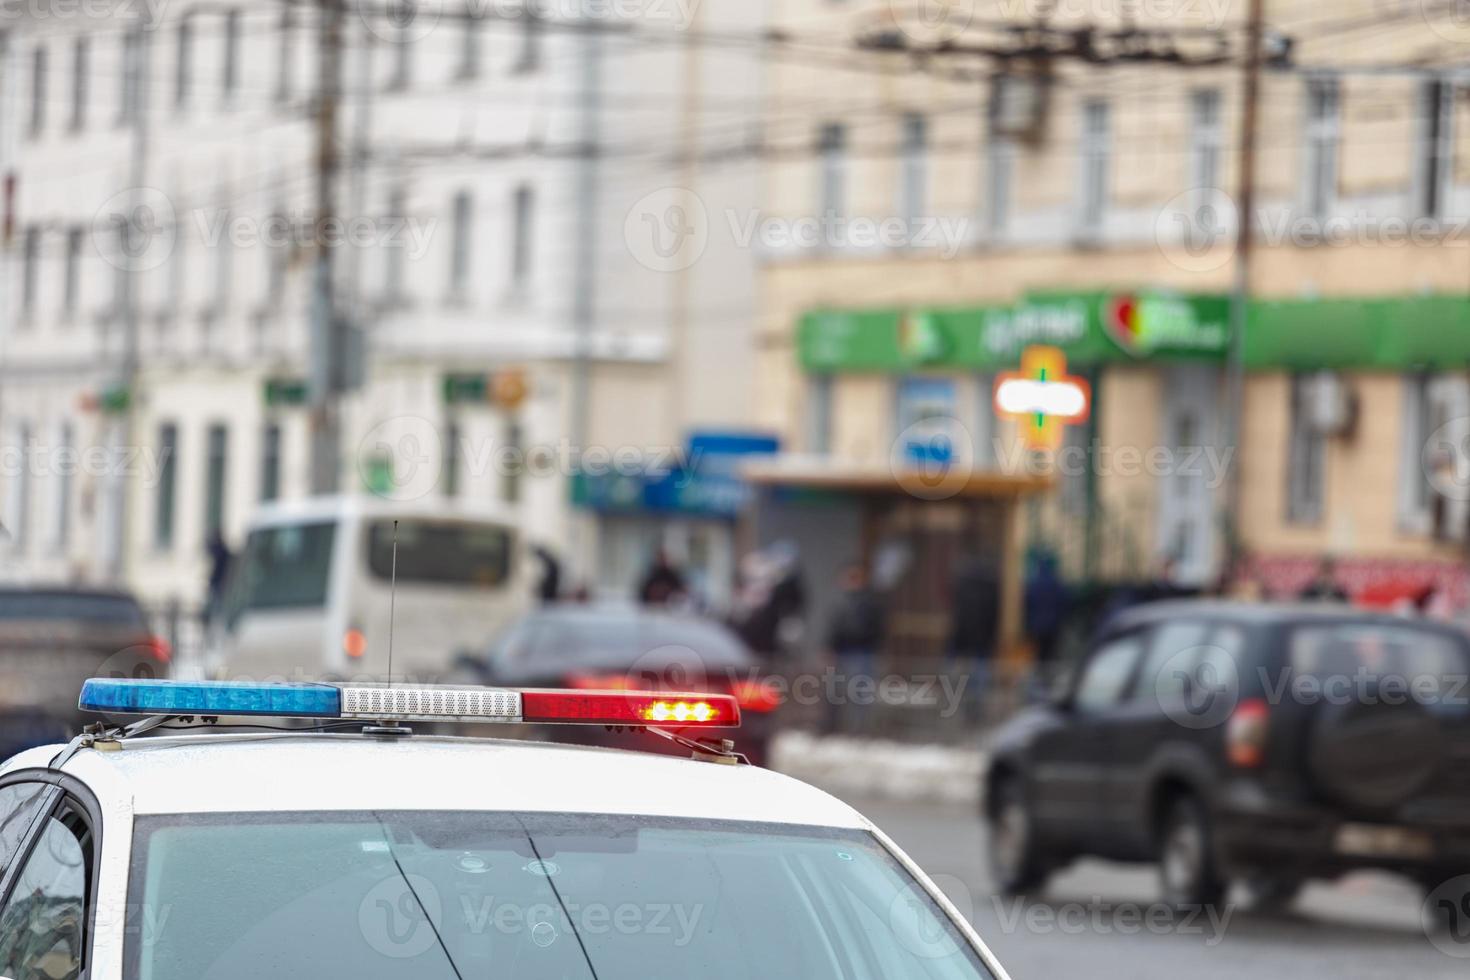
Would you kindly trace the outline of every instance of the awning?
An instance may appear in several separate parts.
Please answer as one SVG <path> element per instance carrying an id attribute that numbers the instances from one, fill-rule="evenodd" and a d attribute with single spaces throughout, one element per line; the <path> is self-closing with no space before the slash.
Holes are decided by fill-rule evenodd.
<path id="1" fill-rule="evenodd" d="M 964 469 L 928 470 L 917 468 L 899 468 L 819 457 L 792 455 L 750 464 L 741 470 L 744 479 L 753 486 L 873 496 L 891 496 L 933 500 L 963 498 L 1016 499 L 1050 490 L 1054 484 L 1050 476 L 1016 475 L 993 470 Z"/>

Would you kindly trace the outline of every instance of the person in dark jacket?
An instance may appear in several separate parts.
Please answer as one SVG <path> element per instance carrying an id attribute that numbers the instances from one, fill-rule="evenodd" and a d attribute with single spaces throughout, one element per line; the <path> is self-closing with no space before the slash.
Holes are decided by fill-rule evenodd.
<path id="1" fill-rule="evenodd" d="M 1337 583 L 1335 563 L 1331 557 L 1324 557 L 1320 562 L 1316 576 L 1304 589 L 1299 596 L 1302 601 L 1317 602 L 1331 602 L 1344 603 L 1349 601 L 1349 594 Z"/>
<path id="2" fill-rule="evenodd" d="M 951 599 L 951 627 L 949 651 L 955 668 L 965 675 L 963 702 L 972 718 L 983 718 L 986 694 L 991 682 L 999 615 L 999 582 L 990 563 L 973 553 L 963 561 L 954 576 Z"/>
<path id="3" fill-rule="evenodd" d="M 876 660 L 885 635 L 885 612 L 881 598 L 870 587 L 866 570 L 860 563 L 852 563 L 843 571 L 840 591 L 829 622 L 828 643 L 835 657 L 840 683 L 835 690 L 834 721 L 839 729 L 851 734 L 865 733 L 871 728 L 873 681 L 876 670 Z"/>
<path id="4" fill-rule="evenodd" d="M 666 550 L 660 547 L 655 553 L 654 560 L 641 582 L 638 591 L 639 601 L 646 605 L 666 605 L 684 596 L 687 592 L 687 586 L 683 575 L 673 564 Z"/>
<path id="5" fill-rule="evenodd" d="M 207 543 L 207 553 L 211 564 L 207 583 L 206 618 L 212 622 L 221 607 L 224 592 L 233 559 L 233 555 L 220 532 L 217 530 L 212 532 Z"/>

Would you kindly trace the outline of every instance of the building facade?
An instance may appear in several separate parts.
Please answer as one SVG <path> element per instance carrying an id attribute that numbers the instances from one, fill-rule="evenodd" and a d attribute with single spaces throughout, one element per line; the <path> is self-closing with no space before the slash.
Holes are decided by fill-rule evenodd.
<path id="1" fill-rule="evenodd" d="M 318 223 L 315 188 L 320 35 L 315 9 L 292 4 L 221 6 L 180 3 L 153 8 L 37 7 L 0 27 L 0 170 L 5 176 L 3 403 L 5 573 L 30 580 L 124 581 L 154 601 L 198 601 L 209 568 L 205 545 L 216 532 L 233 546 L 260 504 L 311 492 L 308 390 L 313 275 L 319 248 L 332 248 L 338 310 L 350 331 L 339 368 L 354 379 L 341 401 L 340 490 L 500 502 L 534 540 L 561 554 L 581 581 L 596 579 L 606 530 L 597 512 L 573 506 L 571 488 L 578 475 L 671 465 L 695 429 L 736 426 L 749 415 L 748 357 L 740 328 L 749 318 L 754 270 L 725 263 L 721 277 L 638 235 L 642 211 L 658 216 L 688 194 L 713 207 L 752 191 L 745 180 L 689 171 L 690 149 L 754 111 L 719 88 L 740 86 L 740 58 L 719 64 L 682 39 L 763 16 L 747 5 L 661 6 L 584 14 L 565 5 L 443 5 L 403 19 L 374 4 L 348 4 L 343 23 L 335 225 Z"/>

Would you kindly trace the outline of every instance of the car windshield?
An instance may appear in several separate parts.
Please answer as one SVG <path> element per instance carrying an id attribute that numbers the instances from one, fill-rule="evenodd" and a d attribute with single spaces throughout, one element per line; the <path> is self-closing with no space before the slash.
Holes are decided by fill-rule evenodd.
<path id="1" fill-rule="evenodd" d="M 256 980 L 260 978 L 463 978 L 641 980 L 651 977 L 884 980 L 901 977 L 968 980 L 993 976 L 930 896 L 872 835 L 860 831 L 735 822 L 596 815 L 454 812 L 157 815 L 138 818 L 129 907 L 156 910 L 148 926 L 129 931 L 126 976 L 131 980 Z"/>
<path id="2" fill-rule="evenodd" d="M 261 528 L 250 534 L 231 580 L 228 603 L 231 617 L 246 609 L 303 608 L 321 606 L 325 603 L 336 524 L 330 521 Z"/>
<path id="3" fill-rule="evenodd" d="M 67 621 L 107 627 L 145 628 L 146 623 L 144 614 L 136 601 L 128 596 L 88 593 L 20 591 L 16 592 L 0 592 L 0 622 L 19 620 L 46 620 Z"/>
<path id="4" fill-rule="evenodd" d="M 534 651 L 537 657 L 630 664 L 654 651 L 665 650 L 672 656 L 679 650 L 695 651 L 706 666 L 743 666 L 752 659 L 734 635 L 719 624 L 699 620 L 635 614 L 593 614 L 582 615 L 551 615 L 543 617 L 541 629 L 537 633 Z"/>

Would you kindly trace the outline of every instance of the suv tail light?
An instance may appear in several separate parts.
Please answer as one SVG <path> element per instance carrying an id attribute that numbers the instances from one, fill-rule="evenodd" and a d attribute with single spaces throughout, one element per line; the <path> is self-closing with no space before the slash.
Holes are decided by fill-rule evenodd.
<path id="1" fill-rule="evenodd" d="M 156 635 L 151 635 L 142 642 L 142 648 L 156 663 L 167 664 L 171 661 L 171 648 L 166 639 Z"/>
<path id="2" fill-rule="evenodd" d="M 1228 721 L 1226 735 L 1227 754 L 1231 764 L 1240 768 L 1258 768 L 1264 761 L 1268 727 L 1268 705 L 1263 699 L 1248 699 L 1239 704 Z"/>

